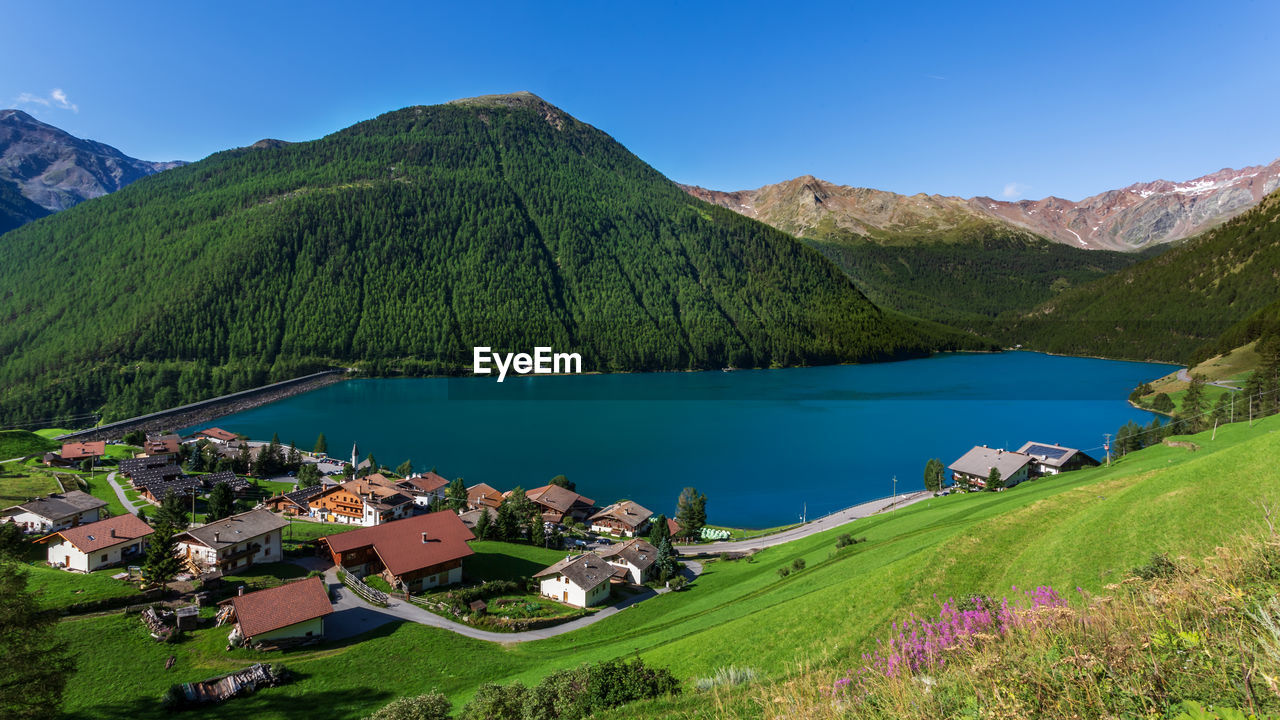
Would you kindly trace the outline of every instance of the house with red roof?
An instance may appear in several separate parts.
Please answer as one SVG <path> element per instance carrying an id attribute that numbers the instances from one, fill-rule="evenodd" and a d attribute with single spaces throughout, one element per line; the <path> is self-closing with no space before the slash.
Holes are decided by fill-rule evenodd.
<path id="1" fill-rule="evenodd" d="M 233 442 L 239 439 L 239 436 L 233 433 L 217 427 L 211 427 L 194 433 L 194 437 L 207 439 L 217 443 L 226 443 Z"/>
<path id="2" fill-rule="evenodd" d="M 91 458 L 96 459 L 106 455 L 105 441 L 95 441 L 93 442 L 69 442 L 62 445 L 60 452 L 54 453 L 46 453 L 43 457 L 43 461 L 46 466 L 73 466 Z"/>
<path id="3" fill-rule="evenodd" d="M 425 507 L 430 505 L 433 500 L 437 499 L 444 500 L 449 481 L 436 473 L 431 471 L 407 477 L 396 486 L 413 497 L 416 504 Z"/>
<path id="4" fill-rule="evenodd" d="M 232 606 L 236 625 L 228 641 L 236 645 L 241 639 L 251 644 L 269 641 L 292 640 L 324 637 L 324 618 L 334 611 L 323 579 L 317 576 L 291 582 L 271 588 L 244 594 L 222 602 Z"/>
<path id="5" fill-rule="evenodd" d="M 47 560 L 51 565 L 71 571 L 87 573 L 124 562 L 139 559 L 144 555 L 149 537 L 154 531 L 146 522 L 131 514 L 125 514 L 61 530 L 41 538 L 36 541 L 47 545 Z"/>
<path id="6" fill-rule="evenodd" d="M 329 552 L 335 565 L 360 578 L 378 574 L 394 588 L 410 592 L 420 592 L 427 589 L 462 582 L 463 559 L 474 552 L 467 543 L 476 537 L 454 512 L 440 511 L 319 538 L 319 544 Z"/>
<path id="7" fill-rule="evenodd" d="M 557 485 L 548 485 L 528 490 L 525 495 L 540 508 L 544 522 L 562 523 L 567 519 L 573 519 L 581 522 L 591 516 L 595 509 L 594 500 Z"/>

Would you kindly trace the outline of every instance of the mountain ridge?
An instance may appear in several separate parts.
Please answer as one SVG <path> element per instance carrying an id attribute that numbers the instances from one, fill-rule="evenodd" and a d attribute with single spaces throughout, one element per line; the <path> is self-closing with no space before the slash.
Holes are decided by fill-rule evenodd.
<path id="1" fill-rule="evenodd" d="M 824 237 L 842 233 L 888 244 L 935 241 L 929 236 L 992 223 L 1007 232 L 1015 229 L 1075 247 L 1135 251 L 1192 237 L 1240 214 L 1280 187 L 1280 158 L 1271 163 L 1236 169 L 1226 168 L 1183 182 L 1160 180 L 1134 183 L 1122 189 L 1104 191 L 1075 202 L 1051 196 L 1038 200 L 1004 201 L 985 196 L 969 198 L 921 193 L 906 195 L 875 189 L 839 185 L 808 175 L 750 190 L 720 191 L 689 185 L 680 186 L 692 195 L 762 221 L 797 236 Z"/>

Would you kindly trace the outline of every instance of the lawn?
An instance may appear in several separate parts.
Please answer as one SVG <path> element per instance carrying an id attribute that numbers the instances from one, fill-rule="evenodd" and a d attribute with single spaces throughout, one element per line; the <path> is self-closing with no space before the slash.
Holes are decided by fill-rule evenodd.
<path id="1" fill-rule="evenodd" d="M 562 550 L 554 550 L 521 544 L 495 541 L 476 541 L 470 544 L 476 554 L 465 561 L 464 570 L 467 579 L 471 581 L 504 580 L 527 577 L 563 559 L 566 553 Z"/>
<path id="2" fill-rule="evenodd" d="M 61 447 L 60 443 L 51 440 L 29 431 L 23 430 L 2 430 L 0 434 L 0 460 L 4 460 L 43 454 Z"/>
<path id="3" fill-rule="evenodd" d="M 38 589 L 40 605 L 46 608 L 62 608 L 75 604 L 104 599 L 137 595 L 139 591 L 136 585 L 112 579 L 111 575 L 121 572 L 124 568 L 118 567 L 86 574 L 70 572 L 46 566 L 42 563 L 25 567 L 29 577 L 28 586 L 33 589 Z M 40 544 L 38 553 L 43 559 L 45 546 Z"/>
<path id="4" fill-rule="evenodd" d="M 34 434 L 38 435 L 43 438 L 52 440 L 58 437 L 76 431 L 72 429 L 60 428 L 46 428 L 34 431 Z"/>
<path id="5" fill-rule="evenodd" d="M 934 613 L 941 598 L 978 593 L 997 595 L 1041 584 L 1098 591 L 1162 550 L 1195 559 L 1264 519 L 1258 503 L 1280 503 L 1280 489 L 1274 481 L 1273 459 L 1280 446 L 1280 417 L 1254 424 L 1236 424 L 1191 438 L 1200 450 L 1159 446 L 1128 455 L 1114 464 L 1027 483 L 1008 491 L 934 498 L 758 553 L 750 559 L 705 562 L 703 575 L 685 592 L 663 594 L 583 629 L 551 639 L 508 646 L 473 641 L 444 630 L 411 624 L 385 626 L 360 639 L 285 653 L 223 652 L 224 628 L 171 647 L 151 644 L 134 619 L 114 615 L 63 621 L 60 634 L 79 652 L 80 671 L 70 678 L 67 707 L 71 717 L 140 720 L 165 717 L 155 699 L 172 682 L 198 680 L 263 659 L 281 661 L 301 674 L 301 681 L 204 711 L 202 718 L 287 718 L 304 702 L 316 719 L 356 720 L 396 696 L 439 688 L 459 705 L 486 681 L 533 683 L 554 669 L 633 654 L 670 668 L 685 681 L 729 665 L 753 668 L 763 684 L 801 677 L 805 667 L 850 667 L 906 612 Z M 601 717 L 712 716 L 721 710 L 759 715 L 759 707 L 731 692 L 711 707 L 706 696 L 690 692 L 681 697 L 627 707 Z M 477 541 L 477 556 L 467 560 L 482 575 L 521 574 L 563 556 L 563 552 Z M 837 552 L 834 541 L 844 531 L 868 540 Z M 776 570 L 804 558 L 807 568 L 782 580 Z M 171 672 L 159 670 L 170 653 L 179 658 Z"/>
<path id="6" fill-rule="evenodd" d="M 306 569 L 298 565 L 287 562 L 274 562 L 251 565 L 240 571 L 223 576 L 223 583 L 227 585 L 245 584 L 248 590 L 257 590 L 277 586 L 289 580 L 305 577 L 309 573 Z"/>
<path id="7" fill-rule="evenodd" d="M 62 489 L 50 474 L 34 470 L 14 461 L 0 466 L 0 507 L 5 507 L 25 502 L 37 496 L 58 492 Z"/>

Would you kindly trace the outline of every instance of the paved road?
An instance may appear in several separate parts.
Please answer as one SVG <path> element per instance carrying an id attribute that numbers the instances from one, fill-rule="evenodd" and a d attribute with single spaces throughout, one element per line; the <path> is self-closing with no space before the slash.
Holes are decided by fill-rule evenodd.
<path id="1" fill-rule="evenodd" d="M 1226 389 L 1236 391 L 1242 389 L 1224 381 L 1206 381 L 1206 385 L 1212 385 Z M 1191 383 L 1191 378 L 1188 369 L 1184 368 L 1178 371 L 1177 375 L 1177 379 L 1182 382 Z"/>
<path id="2" fill-rule="evenodd" d="M 118 498 L 125 508 L 131 514 L 136 514 L 138 508 L 143 503 L 136 503 L 128 499 L 124 491 L 116 480 L 117 472 L 113 471 L 107 475 L 107 481 L 114 491 Z"/>
<path id="3" fill-rule="evenodd" d="M 788 530 L 754 539 L 737 541 L 724 541 L 694 545 L 683 545 L 676 548 L 680 553 L 689 555 L 750 552 L 782 544 L 839 526 L 854 520 L 872 515 L 894 507 L 900 507 L 932 497 L 932 493 L 925 491 L 917 491 L 892 497 L 868 502 L 845 509 Z"/>
<path id="4" fill-rule="evenodd" d="M 394 622 L 414 622 L 451 631 L 470 638 L 498 643 L 517 643 L 550 638 L 583 628 L 616 614 L 635 604 L 670 591 L 666 589 L 644 591 L 611 606 L 579 619 L 551 627 L 512 633 L 492 632 L 447 619 L 407 602 L 393 599 L 388 608 L 380 608 L 366 602 L 337 578 L 336 571 L 329 562 L 319 558 L 304 558 L 291 561 L 306 568 L 324 570 L 326 582 L 332 590 L 334 613 L 325 619 L 325 635 L 327 640 L 342 639 L 363 633 L 382 625 Z M 702 572 L 702 565 L 694 561 L 687 561 L 685 575 L 691 581 Z"/>

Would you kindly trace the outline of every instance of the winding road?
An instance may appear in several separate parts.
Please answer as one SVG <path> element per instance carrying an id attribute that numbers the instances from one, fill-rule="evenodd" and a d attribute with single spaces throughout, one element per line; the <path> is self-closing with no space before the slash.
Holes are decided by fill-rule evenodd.
<path id="1" fill-rule="evenodd" d="M 714 555 L 727 552 L 732 553 L 751 552 L 793 541 L 887 510 L 908 505 L 932 497 L 932 493 L 924 490 L 871 501 L 844 509 L 788 530 L 748 540 L 715 542 L 701 544 L 675 546 L 682 555 Z"/>
<path id="2" fill-rule="evenodd" d="M 112 472 L 107 475 L 107 481 L 126 510 L 131 514 L 136 514 L 137 510 L 142 504 L 129 500 L 124 491 L 116 480 L 117 472 Z"/>
<path id="3" fill-rule="evenodd" d="M 587 616 L 555 626 L 518 632 L 495 632 L 481 629 L 440 616 L 406 601 L 393 599 L 386 609 L 369 604 L 339 580 L 332 564 L 320 558 L 302 558 L 290 561 L 311 570 L 322 570 L 333 597 L 334 613 L 325 619 L 325 638 L 329 640 L 348 638 L 392 622 L 411 622 L 443 629 L 474 639 L 505 644 L 547 639 L 586 627 L 618 613 L 633 605 L 669 591 L 668 589 L 646 590 Z M 687 561 L 683 574 L 691 581 L 701 574 L 703 566 L 695 561 Z"/>
<path id="4" fill-rule="evenodd" d="M 1239 391 L 1242 389 L 1223 381 L 1210 381 L 1206 380 L 1206 384 L 1215 386 L 1234 391 Z M 1188 369 L 1184 368 L 1178 371 L 1177 375 L 1177 379 L 1182 382 L 1191 383 L 1191 377 Z"/>

